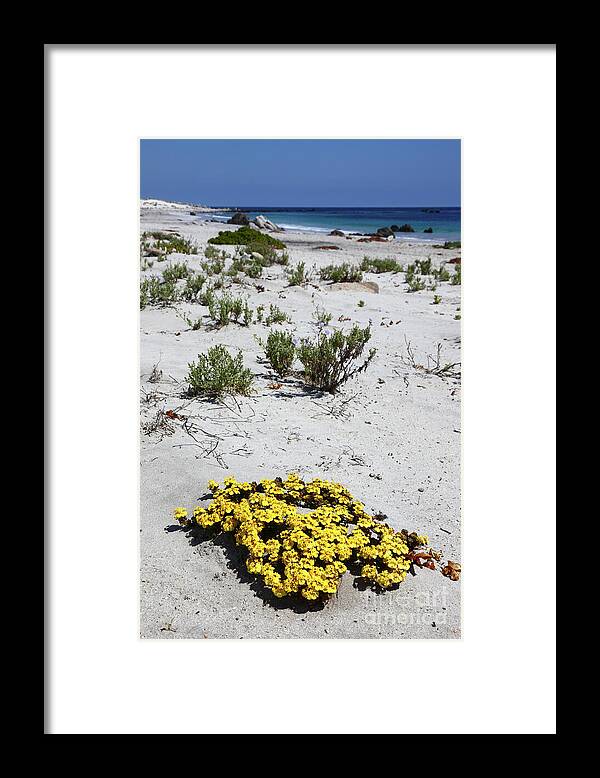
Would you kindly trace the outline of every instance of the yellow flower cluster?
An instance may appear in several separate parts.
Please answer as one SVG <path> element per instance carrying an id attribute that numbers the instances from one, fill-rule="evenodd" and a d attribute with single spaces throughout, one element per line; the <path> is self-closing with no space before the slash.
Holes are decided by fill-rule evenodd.
<path id="1" fill-rule="evenodd" d="M 195 507 L 191 520 L 184 508 L 176 508 L 174 518 L 186 527 L 195 523 L 202 527 L 234 533 L 236 543 L 247 550 L 246 566 L 249 572 L 261 576 L 266 586 L 278 597 L 296 595 L 308 600 L 314 600 L 332 595 L 337 591 L 342 575 L 350 569 L 377 588 L 388 589 L 403 581 L 411 563 L 409 556 L 415 547 L 427 544 L 427 537 L 404 531 L 396 531 L 380 519 L 366 513 L 364 505 L 340 484 L 319 479 L 305 482 L 292 472 L 286 479 L 264 479 L 259 482 L 239 482 L 233 477 L 225 478 L 223 488 L 214 480 L 208 483 L 213 499 L 207 508 Z"/>

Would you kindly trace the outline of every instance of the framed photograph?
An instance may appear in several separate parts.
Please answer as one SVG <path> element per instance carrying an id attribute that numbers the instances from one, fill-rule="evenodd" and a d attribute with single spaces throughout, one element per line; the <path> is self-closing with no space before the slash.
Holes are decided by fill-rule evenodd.
<path id="1" fill-rule="evenodd" d="M 547 561 L 555 553 L 555 279 L 556 45 L 188 45 L 45 45 L 48 376 L 46 734 L 180 734 L 265 734 L 555 734 L 555 566 L 517 565 L 523 538 Z"/>

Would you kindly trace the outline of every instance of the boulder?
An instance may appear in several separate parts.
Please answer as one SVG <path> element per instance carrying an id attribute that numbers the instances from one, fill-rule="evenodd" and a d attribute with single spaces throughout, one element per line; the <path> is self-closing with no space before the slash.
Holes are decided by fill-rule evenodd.
<path id="1" fill-rule="evenodd" d="M 330 236 L 334 236 L 345 237 L 345 233 L 342 231 L 338 229 L 333 229 L 329 234 Z"/>
<path id="2" fill-rule="evenodd" d="M 461 259 L 460 257 L 456 257 L 448 260 L 447 261 L 448 264 L 452 264 L 456 265 L 457 264 L 461 264 Z"/>
<path id="3" fill-rule="evenodd" d="M 262 261 L 264 259 L 263 255 L 257 252 L 253 252 L 250 254 L 251 258 L 252 258 L 258 261 Z"/>
<path id="4" fill-rule="evenodd" d="M 245 213 L 241 212 L 236 212 L 228 221 L 227 223 L 230 224 L 246 226 L 249 225 L 250 221 L 248 217 Z"/>
<path id="5" fill-rule="evenodd" d="M 433 233 L 433 229 L 430 227 L 423 229 L 424 234 L 425 233 Z"/>
<path id="6" fill-rule="evenodd" d="M 376 232 L 376 235 L 378 235 L 382 237 L 388 237 L 392 236 L 393 238 L 394 233 L 392 229 L 388 227 L 381 227 L 383 228 L 379 228 Z"/>
<path id="7" fill-rule="evenodd" d="M 394 231 L 399 232 L 413 232 L 415 231 L 411 224 L 403 224 Z"/>
<path id="8" fill-rule="evenodd" d="M 280 227 L 267 219 L 261 215 L 257 215 L 252 221 L 259 229 L 263 229 L 268 231 L 279 232 L 285 231 Z"/>
<path id="9" fill-rule="evenodd" d="M 379 293 L 379 287 L 376 282 L 368 281 L 364 281 L 362 282 L 339 282 L 331 284 L 327 287 L 327 291 L 353 291 L 358 292 Z"/>

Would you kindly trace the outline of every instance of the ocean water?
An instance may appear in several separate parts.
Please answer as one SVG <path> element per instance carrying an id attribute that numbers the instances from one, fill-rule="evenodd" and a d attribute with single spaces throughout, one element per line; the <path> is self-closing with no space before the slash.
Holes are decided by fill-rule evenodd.
<path id="1" fill-rule="evenodd" d="M 286 229 L 321 231 L 327 233 L 334 229 L 338 229 L 348 232 L 371 233 L 382 227 L 388 227 L 394 224 L 400 226 L 407 223 L 414 227 L 415 233 L 396 233 L 396 240 L 429 241 L 434 243 L 461 239 L 461 207 L 443 208 L 434 208 L 435 212 L 430 213 L 423 211 L 428 206 L 405 208 L 294 208 L 258 207 L 239 207 L 251 219 L 255 216 L 261 214 Z M 214 214 L 214 218 L 225 222 L 230 218 L 231 212 L 221 214 Z M 423 233 L 424 228 L 433 228 L 433 233 Z"/>

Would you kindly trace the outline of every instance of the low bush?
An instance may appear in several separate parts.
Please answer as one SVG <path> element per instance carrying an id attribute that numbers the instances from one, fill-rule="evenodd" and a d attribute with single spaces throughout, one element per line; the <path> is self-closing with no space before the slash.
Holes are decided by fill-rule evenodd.
<path id="1" fill-rule="evenodd" d="M 228 294 L 224 294 L 220 297 L 212 296 L 208 301 L 209 314 L 211 318 L 217 326 L 221 327 L 233 322 L 247 326 L 251 323 L 253 313 L 247 302 L 242 297 L 234 297 Z"/>
<path id="2" fill-rule="evenodd" d="M 181 292 L 181 299 L 190 302 L 196 302 L 198 299 L 206 279 L 203 275 L 191 273 L 187 278 L 185 286 Z"/>
<path id="3" fill-rule="evenodd" d="M 454 273 L 451 278 L 451 284 L 454 285 L 460 285 L 461 283 L 461 264 L 457 264 L 456 266 L 455 264 L 455 269 Z"/>
<path id="4" fill-rule="evenodd" d="M 142 309 L 149 305 L 163 307 L 172 305 L 178 301 L 179 297 L 179 293 L 175 281 L 162 281 L 156 277 L 144 279 L 140 284 L 140 308 Z"/>
<path id="5" fill-rule="evenodd" d="M 310 273 L 306 271 L 304 262 L 300 262 L 294 267 L 286 270 L 286 275 L 288 280 L 289 286 L 301 286 L 307 283 L 310 279 Z"/>
<path id="6" fill-rule="evenodd" d="M 172 263 L 164 269 L 162 273 L 163 281 L 167 282 L 181 280 L 189 277 L 191 271 L 185 262 L 183 263 Z"/>
<path id="7" fill-rule="evenodd" d="M 315 340 L 303 339 L 297 351 L 299 359 L 304 367 L 304 377 L 307 382 L 327 392 L 335 393 L 341 385 L 357 374 L 365 370 L 375 355 L 376 350 L 371 348 L 367 358 L 360 364 L 356 364 L 362 355 L 364 349 L 371 336 L 370 325 L 363 329 L 355 324 L 347 335 L 340 330 L 328 335 L 324 333 L 320 333 Z"/>
<path id="8" fill-rule="evenodd" d="M 326 326 L 331 322 L 332 318 L 332 314 L 325 311 L 325 309 L 317 307 L 314 312 L 313 316 L 315 323 L 319 326 Z"/>
<path id="9" fill-rule="evenodd" d="M 321 280 L 324 280 L 334 282 L 357 282 L 362 280 L 362 272 L 359 267 L 351 265 L 345 262 L 339 265 L 330 265 L 321 269 L 319 273 Z"/>
<path id="10" fill-rule="evenodd" d="M 196 362 L 190 363 L 187 378 L 189 396 L 205 396 L 213 398 L 219 398 L 229 394 L 249 395 L 252 390 L 253 376 L 251 370 L 243 366 L 243 359 L 241 350 L 234 358 L 223 345 L 217 345 L 210 348 L 207 354 L 199 354 Z"/>
<path id="11" fill-rule="evenodd" d="M 388 272 L 394 273 L 403 272 L 403 266 L 397 262 L 394 258 L 377 259 L 364 256 L 360 266 L 362 271 L 374 273 L 378 274 Z"/>
<path id="12" fill-rule="evenodd" d="M 259 343 L 264 350 L 266 358 L 272 368 L 280 377 L 284 377 L 291 372 L 296 353 L 296 348 L 291 333 L 275 330 L 269 333 L 266 342 L 258 339 Z"/>
<path id="13" fill-rule="evenodd" d="M 217 236 L 209 239 L 208 243 L 214 245 L 249 245 L 265 247 L 270 246 L 280 249 L 286 249 L 285 244 L 267 233 L 262 233 L 252 227 L 244 226 L 234 231 L 220 231 Z"/>
<path id="14" fill-rule="evenodd" d="M 269 307 L 269 313 L 266 318 L 265 323 L 267 326 L 271 326 L 273 324 L 279 324 L 289 322 L 291 321 L 288 315 L 283 312 L 278 306 L 271 304 Z"/>
<path id="15" fill-rule="evenodd" d="M 445 249 L 460 249 L 461 247 L 461 241 L 447 241 L 441 246 Z"/>

